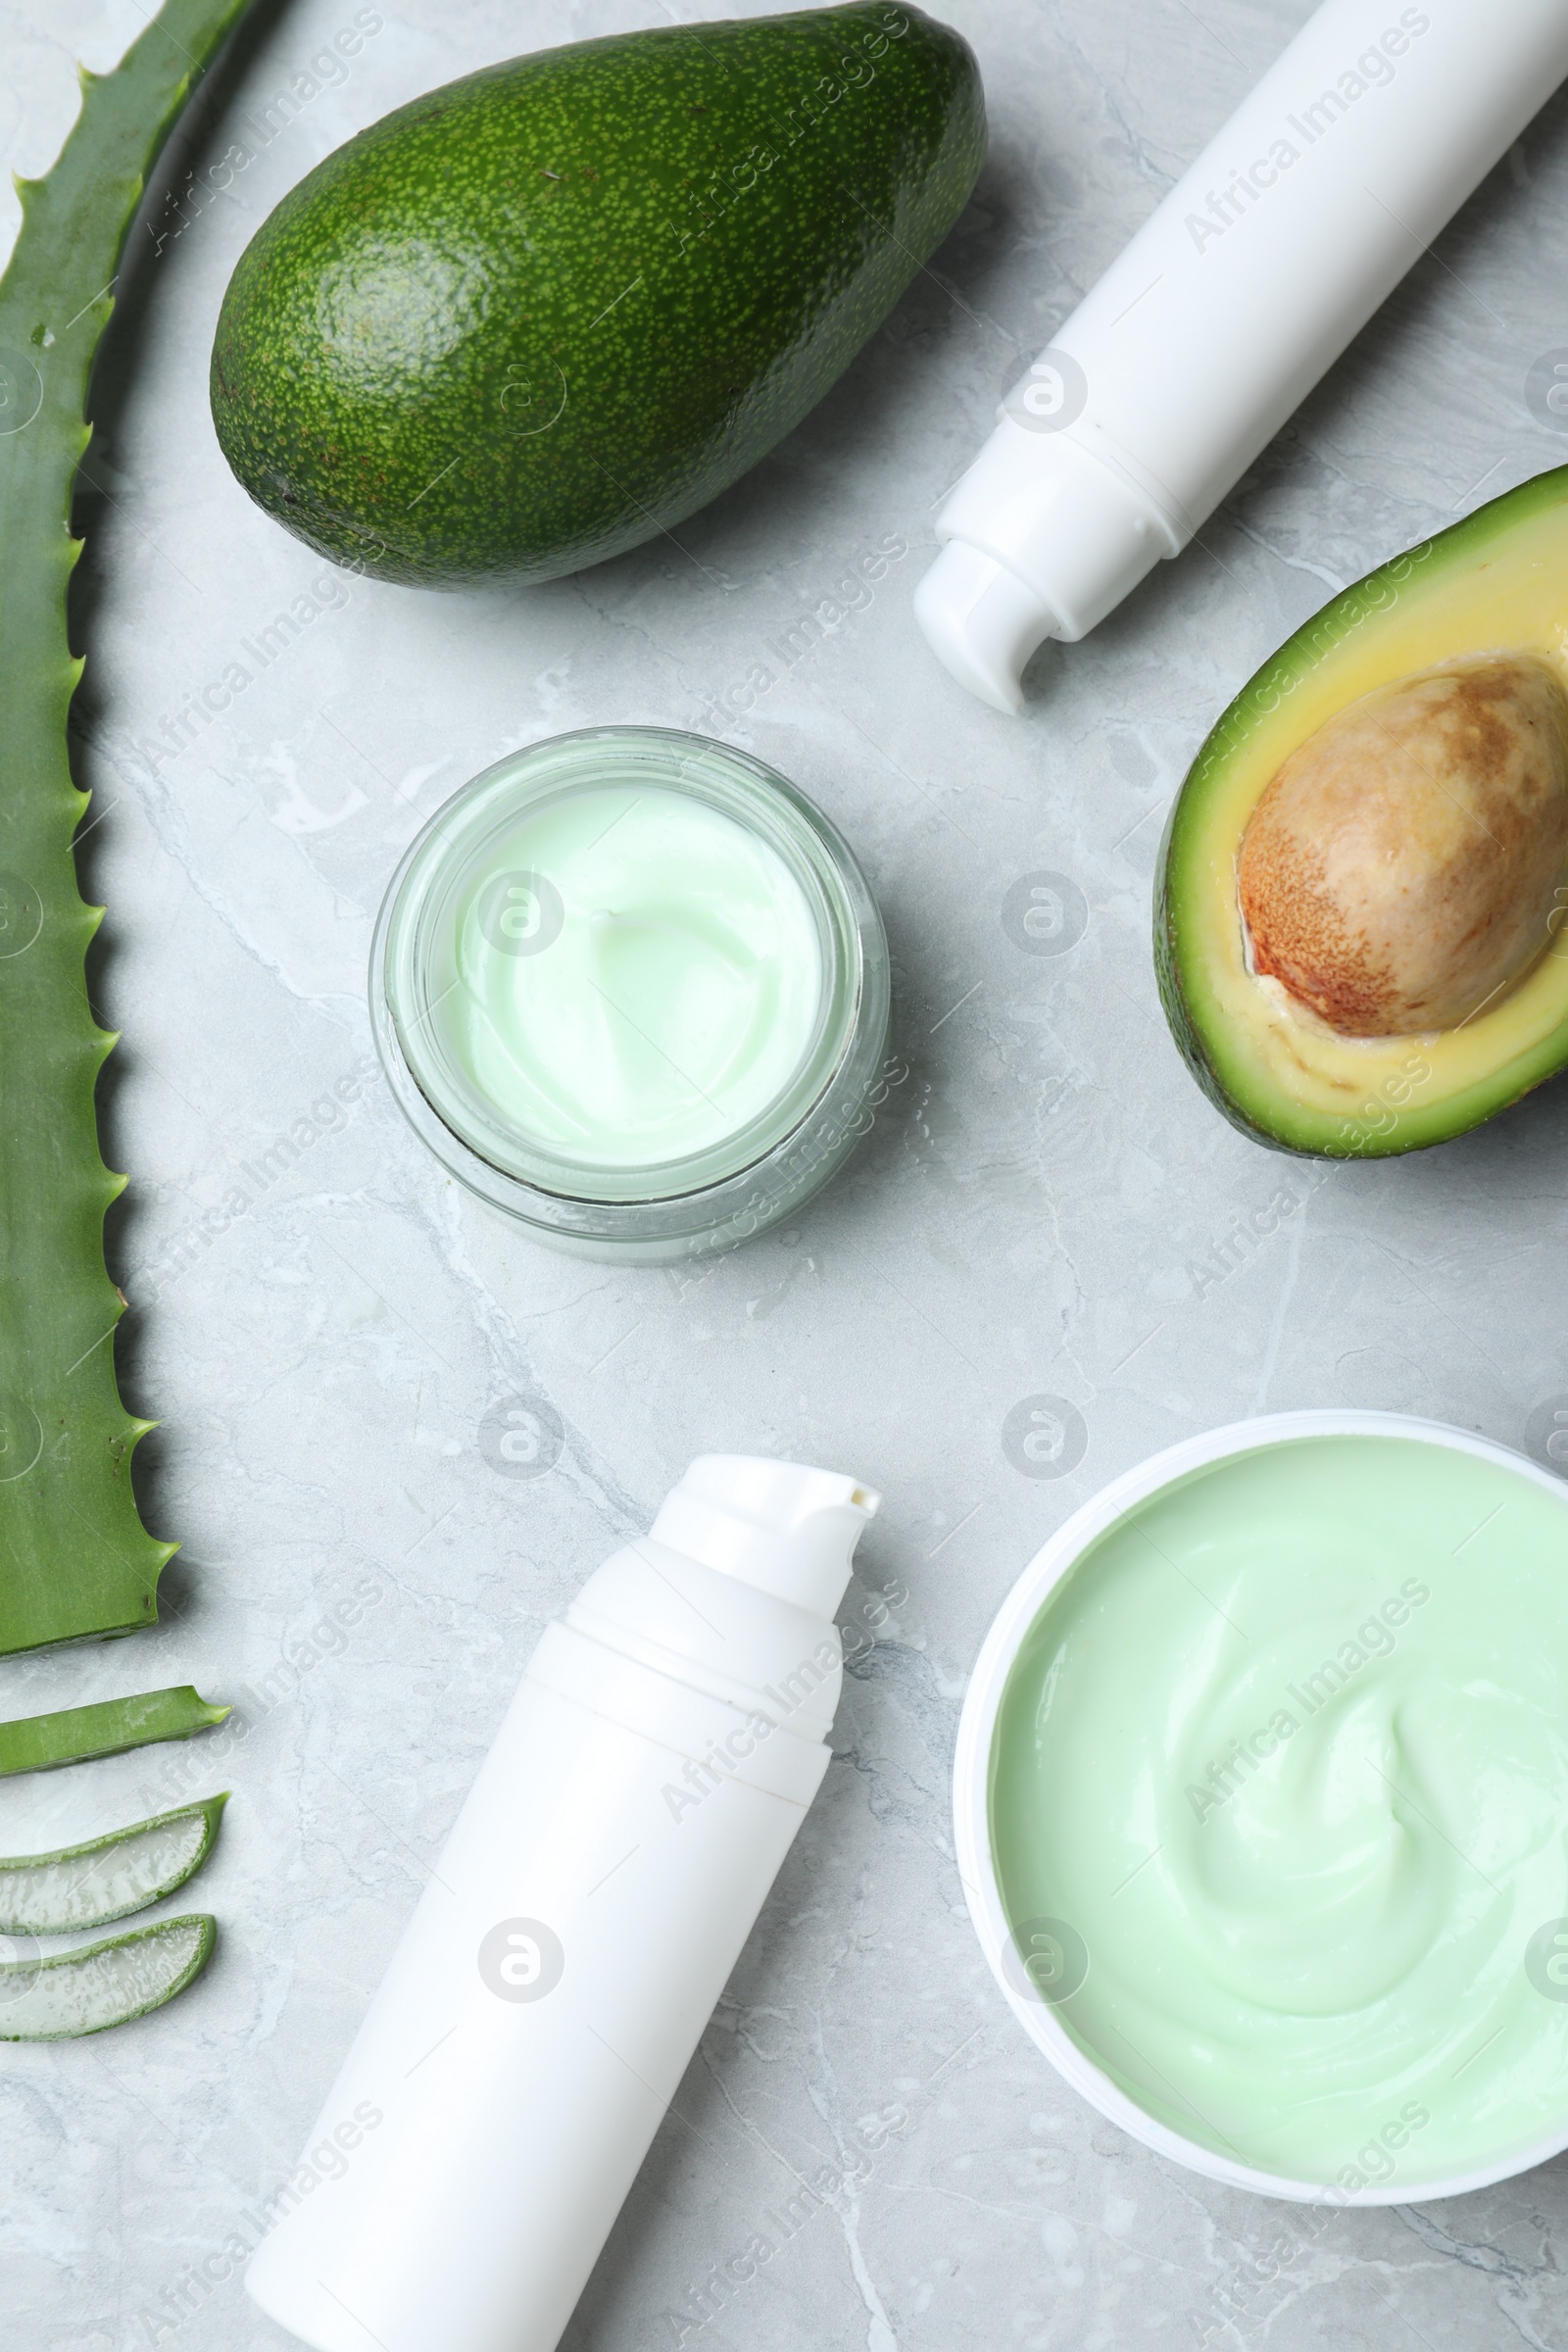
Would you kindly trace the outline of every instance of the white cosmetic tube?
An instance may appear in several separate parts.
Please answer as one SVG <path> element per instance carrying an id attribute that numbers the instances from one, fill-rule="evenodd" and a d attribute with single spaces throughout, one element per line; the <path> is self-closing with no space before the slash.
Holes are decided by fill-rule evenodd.
<path id="1" fill-rule="evenodd" d="M 849 1580 L 855 1544 L 880 1497 L 840 1474 L 756 1457 L 703 1456 L 666 1499 L 648 1536 L 612 1556 L 544 1635 L 295 2172 L 270 2204 L 280 2218 L 251 2263 L 246 2286 L 265 2312 L 318 2352 L 553 2352 L 825 1771 L 843 1656 L 832 1618 Z"/>
<path id="2" fill-rule="evenodd" d="M 1568 73 L 1568 0 L 1326 0 L 1006 397 L 993 437 L 948 498 L 936 524 L 944 548 L 915 592 L 916 618 L 934 651 L 956 678 L 996 709 L 1020 711 L 1022 667 L 1047 636 L 1076 641 L 1107 614 L 1161 559 L 1178 553 Z M 1476 303 L 1485 292 L 1453 286 L 1454 304 Z"/>

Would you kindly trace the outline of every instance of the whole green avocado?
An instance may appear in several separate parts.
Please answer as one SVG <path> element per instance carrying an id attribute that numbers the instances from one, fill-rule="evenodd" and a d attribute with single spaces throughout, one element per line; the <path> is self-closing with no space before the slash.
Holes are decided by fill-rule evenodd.
<path id="1" fill-rule="evenodd" d="M 959 215 L 985 154 L 985 104 L 974 55 L 959 35 L 911 7 L 858 3 L 745 22 L 673 25 L 580 43 L 496 66 L 429 93 L 362 132 L 313 171 L 270 215 L 240 259 L 224 298 L 214 346 L 210 393 L 219 441 L 239 481 L 261 507 L 321 555 L 387 581 L 442 587 L 559 577 L 670 529 L 733 482 L 799 423 L 843 370 Z"/>

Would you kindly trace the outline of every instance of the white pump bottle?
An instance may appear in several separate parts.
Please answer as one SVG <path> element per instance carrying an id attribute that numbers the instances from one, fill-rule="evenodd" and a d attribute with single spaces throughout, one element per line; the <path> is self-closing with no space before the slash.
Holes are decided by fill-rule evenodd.
<path id="1" fill-rule="evenodd" d="M 1021 711 L 1023 665 L 1045 638 L 1081 639 L 1163 559 L 1177 555 L 1568 73 L 1568 4 L 1554 0 L 1326 0 L 1066 321 L 1003 405 L 1002 420 L 936 518 L 942 552 L 915 590 L 915 617 L 940 660 L 976 697 L 1005 711 Z M 1450 285 L 1453 308 L 1484 316 L 1486 287 Z"/>
<path id="2" fill-rule="evenodd" d="M 266 2313 L 322 2352 L 553 2352 L 825 1770 L 842 1668 L 833 1616 L 848 1582 L 856 1541 L 881 1498 L 847 1477 L 762 1458 L 700 1456 L 662 1505 L 649 1537 L 612 1555 L 543 1637 L 309 2143 L 343 2154 L 278 2223 L 251 2263 L 246 2285 Z"/>

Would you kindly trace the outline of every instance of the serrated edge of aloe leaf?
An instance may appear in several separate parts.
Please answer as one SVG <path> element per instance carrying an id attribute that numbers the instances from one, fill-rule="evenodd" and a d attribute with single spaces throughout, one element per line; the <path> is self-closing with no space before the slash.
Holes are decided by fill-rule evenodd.
<path id="1" fill-rule="evenodd" d="M 125 267 L 126 243 L 150 175 L 201 76 L 242 17 L 248 0 L 167 0 L 105 75 L 78 69 L 82 107 L 45 176 L 17 179 L 23 219 L 0 279 L 0 342 L 37 400 L 27 419 L 0 436 L 0 533 L 5 543 L 0 638 L 0 799 L 3 861 L 38 913 L 32 940 L 0 961 L 6 977 L 5 1070 L 6 1315 L 0 1327 L 0 1382 L 17 1438 L 32 1458 L 0 1482 L 0 1650 L 8 1655 L 135 1630 L 157 1621 L 157 1580 L 175 1546 L 149 1534 L 138 1512 L 131 1468 L 132 1449 L 153 1423 L 127 1410 L 117 1386 L 113 1333 L 124 1306 L 103 1259 L 104 1214 L 126 1181 L 105 1168 L 94 1096 L 99 1070 L 116 1038 L 100 1026 L 86 994 L 83 957 L 103 910 L 83 905 L 73 844 L 88 802 L 71 775 L 67 721 L 83 662 L 72 653 L 68 592 L 82 541 L 70 535 L 74 493 L 92 430 L 85 417 L 93 364 Z"/>
<path id="2" fill-rule="evenodd" d="M 146 1744 L 188 1737 L 220 1724 L 233 1710 L 204 1701 L 192 1686 L 187 1684 L 29 1717 L 0 1721 L 0 1777 L 50 1769 L 119 1753 Z"/>
<path id="3" fill-rule="evenodd" d="M 34 1855 L 0 1858 L 0 1935 L 15 1936 L 67 1935 L 90 1932 L 144 1910 L 172 1893 L 200 1870 L 213 1851 L 229 1792 L 225 1790 L 208 1799 L 178 1807 L 76 1844 Z M 58 1922 L 22 1921 L 6 1914 L 7 1879 L 22 1874 L 46 1871 L 111 1850 L 133 1839 L 198 1817 L 205 1820 L 206 1830 L 192 1857 L 153 1887 L 115 1908 L 100 1911 L 87 1918 Z"/>
<path id="4" fill-rule="evenodd" d="M 38 2042 L 83 2037 L 123 2025 L 163 2007 L 203 1972 L 217 1944 L 217 1921 L 212 1915 L 183 1915 L 44 1959 L 0 1964 L 0 1984 L 22 1973 L 33 1978 L 47 1972 L 76 1967 L 108 1951 L 194 1928 L 200 1931 L 195 1951 L 177 1975 L 156 1996 L 103 2020 L 100 2024 L 42 2034 L 6 2031 L 4 2007 L 0 2007 L 0 2041 Z"/>

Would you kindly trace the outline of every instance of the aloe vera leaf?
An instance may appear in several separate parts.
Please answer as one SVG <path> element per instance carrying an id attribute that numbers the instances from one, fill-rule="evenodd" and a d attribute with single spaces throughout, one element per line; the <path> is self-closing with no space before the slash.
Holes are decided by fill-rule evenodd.
<path id="1" fill-rule="evenodd" d="M 95 1930 L 138 1911 L 171 1894 L 198 1871 L 213 1850 L 227 1791 L 197 1804 L 176 1809 L 78 1844 L 38 1855 L 0 1859 L 0 1936 L 59 1936 Z"/>
<path id="2" fill-rule="evenodd" d="M 83 420 L 89 369 L 109 315 L 122 249 L 146 178 L 198 74 L 241 15 L 248 0 L 171 0 L 108 76 L 82 73 L 82 112 L 46 178 L 19 182 L 24 221 L 0 287 L 0 1654 L 133 1630 L 155 1620 L 157 1578 L 175 1545 L 155 1541 L 142 1526 L 131 1489 L 130 1452 L 150 1424 L 127 1414 L 117 1394 L 112 1334 L 124 1305 L 104 1265 L 103 1215 L 126 1180 L 108 1171 L 99 1154 L 93 1097 L 98 1070 L 114 1042 L 89 1009 L 82 959 L 103 910 L 84 906 L 77 891 L 72 841 L 87 802 L 69 772 L 65 720 L 82 664 L 70 654 L 66 595 L 82 543 L 69 535 L 73 486 L 91 432 Z"/>
<path id="3" fill-rule="evenodd" d="M 222 1722 L 232 1710 L 205 1702 L 191 1686 L 184 1686 L 0 1723 L 0 1777 L 112 1755 L 149 1743 L 186 1738 Z"/>
<path id="4" fill-rule="evenodd" d="M 217 1923 L 210 1915 L 186 1915 L 45 1959 L 29 1957 L 0 1965 L 0 2041 L 40 2041 L 89 2034 L 130 2022 L 171 2000 L 202 1972 L 216 1944 Z"/>

